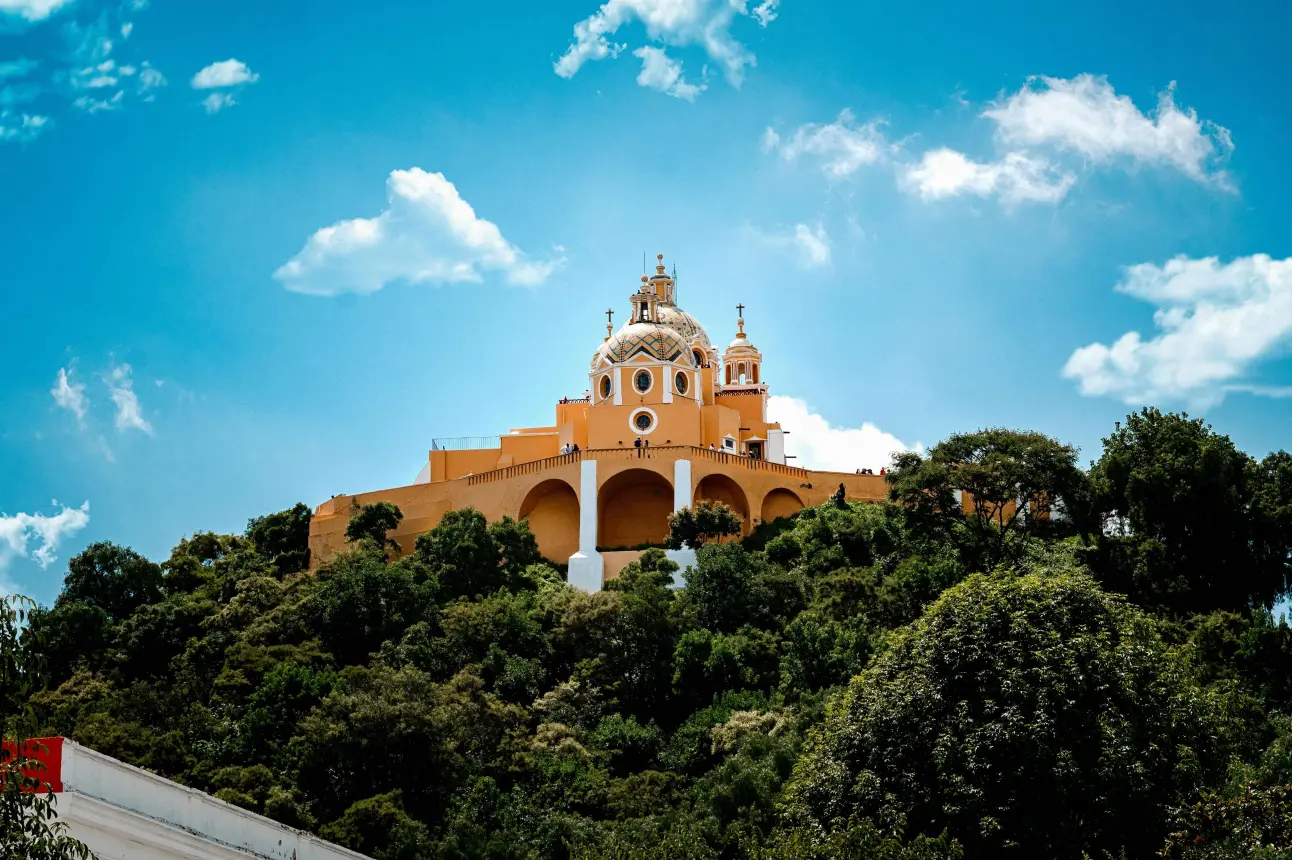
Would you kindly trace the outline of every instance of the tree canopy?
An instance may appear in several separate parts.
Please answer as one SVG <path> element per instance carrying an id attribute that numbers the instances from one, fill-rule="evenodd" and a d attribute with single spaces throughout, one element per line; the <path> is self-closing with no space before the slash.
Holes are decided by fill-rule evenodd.
<path id="1" fill-rule="evenodd" d="M 543 559 L 528 522 L 455 509 L 404 552 L 391 552 L 390 531 L 404 522 L 397 506 L 379 503 L 354 509 L 346 549 L 310 570 L 306 505 L 252 519 L 241 534 L 193 533 L 156 563 L 123 546 L 97 542 L 69 561 L 64 589 L 52 606 L 31 608 L 3 639 L 5 715 L 31 714 L 29 737 L 57 734 L 381 860 L 627 858 L 928 860 L 1283 857 L 1292 760 L 1292 631 L 1272 609 L 1286 582 L 1292 511 L 1292 456 L 1278 451 L 1257 461 L 1195 419 L 1145 410 L 1114 429 L 1087 473 L 1071 447 L 1039 433 L 995 429 L 953 436 L 922 454 L 898 455 L 887 477 L 894 504 L 859 504 L 842 495 L 740 537 L 734 513 L 702 502 L 674 517 L 674 539 L 695 546 L 697 563 L 682 574 L 661 549 L 647 550 L 596 594 L 570 588 L 560 559 Z"/>

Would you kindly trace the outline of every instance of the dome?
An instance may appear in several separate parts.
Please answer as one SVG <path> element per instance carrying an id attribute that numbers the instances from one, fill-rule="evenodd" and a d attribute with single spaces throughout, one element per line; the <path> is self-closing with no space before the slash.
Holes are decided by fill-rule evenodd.
<path id="1" fill-rule="evenodd" d="M 626 324 L 608 340 L 604 343 L 594 358 L 594 366 L 603 356 L 615 363 L 622 363 L 638 355 L 644 355 L 654 360 L 672 362 L 689 355 L 690 348 L 687 342 L 679 332 L 670 326 L 646 322 Z"/>
<path id="2" fill-rule="evenodd" d="M 707 333 L 694 317 L 674 305 L 662 303 L 657 306 L 657 315 L 661 323 L 677 331 L 689 344 L 698 341 L 707 349 L 713 347 Z"/>
<path id="3" fill-rule="evenodd" d="M 758 354 L 758 350 L 753 345 L 742 331 L 737 336 L 729 345 L 724 354 L 731 353 Z"/>

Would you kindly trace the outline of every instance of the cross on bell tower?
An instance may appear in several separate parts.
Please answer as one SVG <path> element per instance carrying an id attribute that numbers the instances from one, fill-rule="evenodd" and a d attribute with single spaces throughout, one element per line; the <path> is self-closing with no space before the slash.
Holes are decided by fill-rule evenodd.
<path id="1" fill-rule="evenodd" d="M 607 333 L 606 340 L 608 340 L 613 333 L 613 324 L 612 320 L 614 313 L 613 308 L 608 308 L 605 312 L 607 316 Z"/>

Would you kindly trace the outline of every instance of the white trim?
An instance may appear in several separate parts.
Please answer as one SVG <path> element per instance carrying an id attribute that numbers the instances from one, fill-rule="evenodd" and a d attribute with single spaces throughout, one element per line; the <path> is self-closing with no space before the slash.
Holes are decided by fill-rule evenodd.
<path id="1" fill-rule="evenodd" d="M 631 434 L 644 436 L 652 433 L 658 428 L 659 424 L 658 416 L 653 410 L 648 407 L 639 407 L 630 414 L 628 422 Z M 636 416 L 645 412 L 650 415 L 652 419 L 651 426 L 645 430 L 638 428 L 635 423 Z"/>
<path id="2" fill-rule="evenodd" d="M 594 388 L 596 392 L 598 402 L 603 401 L 613 396 L 615 388 L 611 372 L 595 373 Z M 609 391 L 603 393 L 601 383 L 607 380 Z"/>
<path id="3" fill-rule="evenodd" d="M 614 368 L 613 397 L 613 404 L 617 406 L 622 405 L 622 390 L 623 386 L 622 373 L 623 369 L 621 365 Z"/>
<path id="4" fill-rule="evenodd" d="M 669 365 L 665 365 L 660 368 L 664 379 L 663 403 L 672 403 L 674 395 L 672 367 Z"/>

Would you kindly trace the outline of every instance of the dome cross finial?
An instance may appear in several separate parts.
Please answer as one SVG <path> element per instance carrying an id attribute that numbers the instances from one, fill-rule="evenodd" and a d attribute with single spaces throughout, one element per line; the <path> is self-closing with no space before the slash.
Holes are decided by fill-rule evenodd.
<path id="1" fill-rule="evenodd" d="M 744 337 L 744 330 L 743 311 L 745 307 L 742 302 L 736 306 L 738 311 L 738 336 Z"/>

